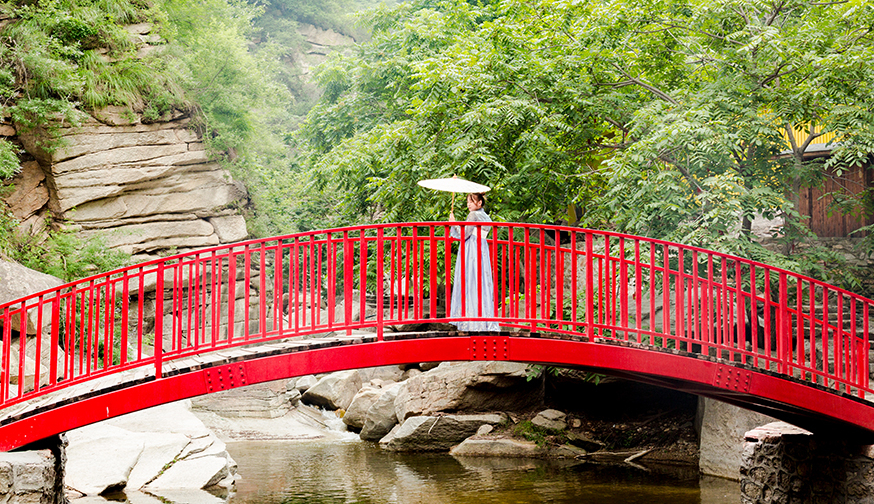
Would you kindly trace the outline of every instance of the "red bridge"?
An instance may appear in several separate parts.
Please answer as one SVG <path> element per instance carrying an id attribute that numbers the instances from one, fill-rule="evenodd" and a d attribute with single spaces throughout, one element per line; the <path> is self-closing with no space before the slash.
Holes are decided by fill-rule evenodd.
<path id="1" fill-rule="evenodd" d="M 0 450 L 10 450 L 73 428 L 164 403 L 264 381 L 353 368 L 428 361 L 507 360 L 587 369 L 711 397 L 777 417 L 815 432 L 839 426 L 839 432 L 874 439 L 874 403 L 868 401 L 872 301 L 822 282 L 752 261 L 683 245 L 606 232 L 526 224 L 461 224 L 475 235 L 464 242 L 451 237 L 447 223 L 408 223 L 317 231 L 247 242 L 182 254 L 101 274 L 0 305 Z M 451 318 L 454 258 L 465 272 L 476 262 L 475 275 L 461 274 L 460 287 L 480 286 L 485 274 L 493 291 L 460 303 L 469 307 L 467 313 Z M 500 332 L 458 332 L 449 322 L 490 322 L 499 324 Z M 470 253 L 478 238 L 488 244 Z"/>

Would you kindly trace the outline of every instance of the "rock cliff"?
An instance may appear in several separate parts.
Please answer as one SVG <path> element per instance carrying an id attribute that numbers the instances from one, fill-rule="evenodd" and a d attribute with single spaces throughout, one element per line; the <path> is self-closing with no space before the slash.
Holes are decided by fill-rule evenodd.
<path id="1" fill-rule="evenodd" d="M 34 159 L 23 163 L 21 172 L 12 180 L 16 190 L 6 199 L 15 217 L 22 223 L 22 231 L 37 234 L 43 231 L 46 218 L 55 224 L 63 223 L 86 237 L 100 235 L 109 247 L 119 249 L 143 259 L 171 250 L 179 251 L 242 240 L 248 235 L 244 220 L 237 208 L 247 201 L 246 189 L 218 164 L 209 158 L 198 135 L 190 126 L 190 118 L 180 113 L 169 121 L 145 124 L 135 115 L 125 119 L 119 110 L 104 110 L 87 117 L 81 127 L 62 128 L 63 147 L 49 154 L 39 148 L 35 136 L 22 134 L 19 138 L 26 151 Z"/>
<path id="2" fill-rule="evenodd" d="M 202 139 L 192 124 L 192 118 L 188 112 L 176 111 L 156 122 L 145 121 L 136 111 L 121 106 L 86 112 L 81 126 L 60 128 L 62 147 L 49 153 L 40 148 L 40 134 L 24 133 L 8 116 L 0 117 L 0 136 L 22 147 L 22 171 L 11 181 L 15 190 L 3 198 L 25 233 L 37 236 L 45 233 L 47 226 L 64 226 L 86 237 L 99 236 L 107 246 L 132 254 L 136 262 L 160 255 L 242 240 L 249 236 L 240 208 L 248 204 L 247 188 L 206 152 Z M 302 23 L 298 28 L 306 43 L 287 63 L 294 66 L 303 83 L 303 100 L 314 100 L 320 92 L 311 82 L 311 68 L 325 60 L 331 50 L 354 43 L 350 37 Z M 162 41 L 149 24 L 144 23 L 127 27 L 142 56 L 163 49 Z"/>
<path id="3" fill-rule="evenodd" d="M 20 231 L 36 236 L 45 232 L 46 226 L 65 226 L 87 237 L 99 235 L 108 246 L 134 255 L 136 260 L 163 254 L 242 240 L 248 236 L 245 221 L 238 209 L 248 201 L 246 188 L 231 177 L 230 173 L 207 154 L 202 139 L 192 126 L 190 113 L 177 110 L 156 122 L 144 122 L 141 114 L 128 107 L 108 107 L 82 113 L 83 121 L 78 126 L 60 125 L 61 147 L 50 152 L 42 148 L 46 133 L 41 129 L 26 131 L 7 116 L 0 118 L 0 136 L 23 147 L 21 172 L 11 181 L 15 190 L 4 198 L 13 215 L 21 224 Z M 147 22 L 126 27 L 141 56 L 161 51 L 164 43 Z"/>

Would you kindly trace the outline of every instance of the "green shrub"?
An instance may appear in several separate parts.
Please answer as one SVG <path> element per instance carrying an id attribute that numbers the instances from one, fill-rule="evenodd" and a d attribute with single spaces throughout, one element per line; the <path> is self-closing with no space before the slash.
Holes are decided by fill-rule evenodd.
<path id="1" fill-rule="evenodd" d="M 4 139 L 0 139 L 0 179 L 5 179 L 11 177 L 19 171 L 20 167 L 16 146 Z"/>
<path id="2" fill-rule="evenodd" d="M 130 261 L 130 256 L 126 253 L 108 248 L 99 238 L 83 239 L 71 232 L 63 231 L 52 231 L 47 238 L 35 237 L 19 231 L 19 222 L 5 209 L 0 214 L 0 255 L 6 260 L 16 261 L 29 268 L 69 281 L 122 267 Z"/>

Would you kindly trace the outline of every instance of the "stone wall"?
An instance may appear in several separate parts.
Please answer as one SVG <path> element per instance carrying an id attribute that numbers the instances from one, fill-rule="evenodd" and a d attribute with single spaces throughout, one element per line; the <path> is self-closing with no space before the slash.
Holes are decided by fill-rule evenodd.
<path id="1" fill-rule="evenodd" d="M 737 481 L 740 477 L 741 458 L 744 448 L 746 432 L 756 427 L 775 421 L 771 417 L 712 399 L 699 397 L 698 418 L 700 429 L 699 469 L 703 475 L 714 476 Z"/>
<path id="2" fill-rule="evenodd" d="M 819 439 L 809 432 L 782 422 L 775 422 L 752 430 L 746 433 L 741 469 L 742 504 L 799 503 L 833 503 L 858 504 L 874 502 L 874 447 L 856 445 L 843 441 Z"/>
<path id="3" fill-rule="evenodd" d="M 827 237 L 802 241 L 795 245 L 794 251 L 799 253 L 815 247 L 823 247 L 833 252 L 846 262 L 847 266 L 856 270 L 864 287 L 868 291 L 874 290 L 874 254 L 866 250 L 863 246 L 865 239 L 855 237 L 849 238 Z M 782 244 L 772 238 L 766 238 L 761 241 L 765 247 L 777 252 L 782 252 Z"/>
<path id="4" fill-rule="evenodd" d="M 65 450 L 66 440 L 62 435 L 42 441 L 40 449 L 17 452 L 0 452 L 0 504 L 57 504 L 66 502 L 64 491 L 64 466 L 66 461 Z"/>

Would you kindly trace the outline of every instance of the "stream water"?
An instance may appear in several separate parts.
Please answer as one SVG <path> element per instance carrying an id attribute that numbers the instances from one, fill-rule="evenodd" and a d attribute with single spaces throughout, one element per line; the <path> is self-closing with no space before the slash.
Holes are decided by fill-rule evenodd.
<path id="1" fill-rule="evenodd" d="M 238 463 L 239 480 L 228 502 L 234 504 L 331 504 L 347 503 L 368 504 L 514 504 L 519 503 L 590 504 L 736 504 L 740 500 L 739 483 L 712 478 L 700 478 L 694 468 L 641 468 L 599 465 L 577 461 L 551 461 L 532 459 L 490 458 L 456 458 L 446 454 L 396 454 L 381 450 L 375 445 L 357 440 L 357 436 L 345 440 L 305 441 L 238 441 L 228 443 L 228 451 Z"/>

